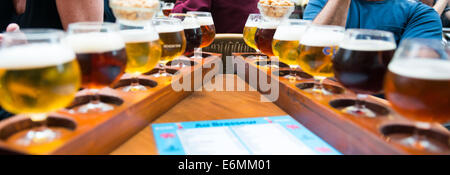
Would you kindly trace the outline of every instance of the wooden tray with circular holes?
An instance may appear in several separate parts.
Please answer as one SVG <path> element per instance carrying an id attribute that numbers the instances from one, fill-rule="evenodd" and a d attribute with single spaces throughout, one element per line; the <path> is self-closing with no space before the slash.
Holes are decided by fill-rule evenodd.
<path id="1" fill-rule="evenodd" d="M 303 79 L 292 82 L 282 76 L 289 72 L 289 67 L 285 64 L 273 61 L 252 59 L 256 56 L 262 56 L 255 53 L 233 53 L 235 68 L 240 66 L 245 68 L 245 74 L 237 72 L 239 76 L 247 82 L 249 82 L 249 72 L 257 72 L 258 76 L 267 76 L 268 81 L 274 81 L 279 83 L 279 97 L 274 103 L 302 124 L 315 133 L 344 154 L 450 154 L 450 135 L 447 129 L 438 124 L 433 124 L 431 129 L 420 131 L 425 136 L 431 138 L 444 148 L 439 151 L 418 150 L 398 143 L 394 138 L 400 138 L 405 136 L 414 132 L 414 122 L 397 114 L 391 109 L 389 104 L 386 100 L 371 96 L 369 97 L 367 107 L 382 115 L 375 118 L 359 117 L 343 113 L 338 109 L 351 103 L 350 99 L 355 99 L 356 95 L 350 91 L 344 90 L 342 94 L 330 96 L 315 96 L 302 90 L 306 86 L 310 85 L 314 82 L 311 76 L 299 70 L 295 71 L 297 75 Z M 325 80 L 325 84 L 342 87 L 338 82 L 331 80 Z M 275 64 L 279 64 L 279 68 L 269 68 L 262 65 Z M 264 95 L 270 92 L 262 92 L 260 88 L 254 87 Z"/>
<path id="2" fill-rule="evenodd" d="M 30 128 L 37 125 L 27 117 L 20 115 L 11 117 L 0 122 L 0 154 L 36 154 L 40 155 L 81 154 L 106 154 L 110 152 L 141 130 L 146 127 L 154 120 L 186 97 L 190 95 L 193 91 L 175 91 L 172 87 L 171 82 L 177 81 L 182 82 L 185 77 L 191 77 L 191 84 L 192 88 L 202 86 L 202 81 L 194 81 L 193 75 L 200 73 L 202 77 L 215 68 L 213 63 L 218 63 L 221 59 L 221 54 L 209 53 L 202 53 L 203 59 L 185 57 L 174 65 L 181 64 L 187 65 L 182 68 L 178 67 L 169 67 L 168 72 L 173 74 L 178 73 L 172 78 L 150 76 L 159 70 L 155 69 L 139 77 L 139 82 L 148 87 L 148 90 L 140 92 L 124 92 L 120 89 L 127 85 L 131 82 L 126 75 L 112 88 L 105 88 L 100 91 L 101 96 L 99 100 L 116 105 L 116 109 L 104 113 L 80 114 L 73 114 L 70 109 L 89 101 L 89 97 L 83 96 L 84 92 L 80 91 L 77 96 L 72 105 L 66 109 L 50 114 L 47 122 L 48 126 L 55 127 L 63 127 L 72 131 L 53 142 L 36 146 L 23 147 L 6 143 L 7 138 L 16 133 Z"/>

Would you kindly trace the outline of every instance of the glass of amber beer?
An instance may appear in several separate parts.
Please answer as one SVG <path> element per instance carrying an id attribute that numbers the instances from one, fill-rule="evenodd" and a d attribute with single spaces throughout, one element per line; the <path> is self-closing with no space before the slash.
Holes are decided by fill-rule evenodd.
<path id="1" fill-rule="evenodd" d="M 333 93 L 327 90 L 322 87 L 323 82 L 326 78 L 334 76 L 333 68 L 332 59 L 334 55 L 337 51 L 339 43 L 341 42 L 344 36 L 345 28 L 340 26 L 319 25 L 315 24 L 310 24 L 307 28 L 300 42 L 300 54 L 297 61 L 303 71 L 313 76 L 316 81 L 313 88 L 306 90 L 314 93 L 324 95 L 333 95 Z"/>
<path id="2" fill-rule="evenodd" d="M 150 22 L 143 25 L 120 25 L 121 30 L 120 33 L 123 38 L 125 42 L 126 50 L 128 59 L 127 64 L 125 71 L 128 75 L 129 73 L 132 77 L 132 84 L 122 89 L 126 92 L 135 91 L 143 91 L 148 89 L 139 83 L 138 77 L 142 74 L 150 71 L 155 68 L 159 61 L 161 56 L 161 46 L 158 33 L 154 29 Z"/>
<path id="3" fill-rule="evenodd" d="M 213 43 L 216 34 L 216 30 L 215 28 L 213 19 L 210 12 L 199 12 L 189 11 L 191 12 L 187 12 L 187 14 L 191 14 L 196 16 L 197 18 L 197 20 L 200 25 L 202 33 L 202 36 L 200 48 L 204 48 L 207 47 Z"/>
<path id="4" fill-rule="evenodd" d="M 63 134 L 65 130 L 58 128 L 48 128 L 46 124 L 47 114 L 70 105 L 74 98 L 80 86 L 81 80 L 80 69 L 73 49 L 63 43 L 64 32 L 59 30 L 47 29 L 25 29 L 20 32 L 6 33 L 0 47 L 0 103 L 3 108 L 12 113 L 28 115 L 33 122 L 42 123 L 40 127 L 34 128 L 26 132 L 15 142 L 20 145 L 25 146 L 48 143 L 57 139 Z"/>
<path id="5" fill-rule="evenodd" d="M 421 130 L 430 128 L 429 122 L 434 122 L 445 123 L 450 121 L 450 59 L 448 54 L 450 50 L 448 46 L 444 47 L 441 40 L 421 39 L 404 40 L 398 49 L 391 63 L 389 64 L 385 82 L 385 92 L 387 98 L 396 112 L 417 122 L 416 126 Z M 417 129 L 414 135 L 403 140 L 402 143 L 421 149 L 434 149 L 432 142 L 426 141 L 428 140 L 419 134 Z"/>
<path id="6" fill-rule="evenodd" d="M 114 106 L 100 101 L 99 90 L 110 86 L 117 82 L 124 73 L 127 64 L 127 58 L 125 46 L 125 42 L 119 32 L 119 25 L 112 23 L 86 22 L 82 22 L 80 23 L 74 23 L 69 25 L 67 41 L 72 47 L 77 55 L 77 59 L 80 65 L 82 74 L 82 87 L 86 89 L 93 97 L 89 103 L 81 106 L 77 109 L 79 113 L 86 113 L 90 111 L 95 112 L 106 112 L 114 109 Z"/>
<path id="7" fill-rule="evenodd" d="M 272 44 L 273 54 L 278 57 L 280 61 L 290 66 L 290 74 L 284 77 L 293 82 L 302 78 L 296 76 L 295 71 L 296 69 L 300 68 L 297 63 L 297 59 L 300 53 L 299 46 L 299 42 L 308 25 L 312 23 L 309 21 L 298 19 L 289 19 L 281 23 L 276 30 Z"/>
<path id="8" fill-rule="evenodd" d="M 162 18 L 153 18 L 152 23 L 159 35 L 160 40 L 162 49 L 162 54 L 159 63 L 160 70 L 159 73 L 152 75 L 156 77 L 167 76 L 171 76 L 166 71 L 166 64 L 176 58 L 182 55 L 186 48 L 186 39 L 183 26 L 180 19 L 174 18 Z"/>
<path id="9" fill-rule="evenodd" d="M 376 113 L 365 107 L 364 100 L 370 94 L 378 94 L 382 93 L 385 75 L 387 70 L 387 67 L 393 56 L 396 48 L 396 45 L 394 35 L 390 32 L 374 30 L 360 29 L 348 29 L 345 34 L 343 41 L 339 45 L 339 49 L 333 60 L 334 73 L 336 78 L 344 87 L 357 93 L 357 98 L 354 105 L 344 108 L 343 112 L 358 116 L 372 117 L 376 117 Z"/>

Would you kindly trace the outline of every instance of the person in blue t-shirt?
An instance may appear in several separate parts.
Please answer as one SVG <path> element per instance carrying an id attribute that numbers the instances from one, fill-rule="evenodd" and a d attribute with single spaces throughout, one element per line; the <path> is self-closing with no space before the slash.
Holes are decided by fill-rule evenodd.
<path id="1" fill-rule="evenodd" d="M 422 3 L 412 0 L 310 0 L 304 12 L 304 19 L 309 20 L 313 20 L 313 23 L 327 25 L 339 25 L 348 28 L 358 28 L 383 30 L 392 32 L 395 36 L 397 44 L 402 40 L 406 38 L 427 38 L 442 39 L 442 26 L 440 18 L 437 12 L 432 8 Z"/>

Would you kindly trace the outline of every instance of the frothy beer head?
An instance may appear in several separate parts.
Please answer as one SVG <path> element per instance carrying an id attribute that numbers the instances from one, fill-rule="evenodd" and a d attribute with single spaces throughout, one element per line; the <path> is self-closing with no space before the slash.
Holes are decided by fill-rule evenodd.
<path id="1" fill-rule="evenodd" d="M 181 27 L 183 26 L 175 25 L 157 25 L 159 26 L 155 26 L 156 31 L 159 33 L 174 33 L 179 32 L 185 30 Z"/>
<path id="2" fill-rule="evenodd" d="M 341 41 L 343 40 L 345 34 L 338 32 L 323 30 L 318 30 L 313 32 L 309 32 L 303 36 L 300 42 L 300 44 L 308 46 L 322 47 L 337 46 L 338 46 Z M 311 30 L 315 30 L 313 29 L 308 29 Z"/>
<path id="3" fill-rule="evenodd" d="M 350 41 L 345 41 L 340 44 L 339 47 L 344 49 L 356 51 L 380 51 L 395 50 L 396 48 L 396 44 L 392 42 L 385 41 L 379 40 L 352 40 Z"/>
<path id="4" fill-rule="evenodd" d="M 157 33 L 150 30 L 132 29 L 128 30 L 124 30 L 120 31 L 120 33 L 123 39 L 126 43 L 130 43 L 130 42 L 134 43 L 141 42 L 148 42 L 155 41 L 159 39 L 159 35 Z"/>
<path id="5" fill-rule="evenodd" d="M 199 25 L 204 26 L 210 25 L 214 25 L 213 19 L 210 17 L 197 17 L 197 22 L 198 20 Z"/>
<path id="6" fill-rule="evenodd" d="M 402 76 L 411 78 L 429 80 L 450 80 L 450 61 L 443 61 L 438 59 L 424 58 L 407 58 L 400 61 L 393 61 L 388 67 L 391 72 Z"/>
<path id="7" fill-rule="evenodd" d="M 0 49 L 0 69 L 27 69 L 47 67 L 51 66 L 60 65 L 71 61 L 75 59 L 75 54 L 72 49 L 64 45 L 58 44 L 41 43 L 39 44 L 30 44 L 14 46 L 4 49 Z"/>
<path id="8" fill-rule="evenodd" d="M 196 19 L 194 18 L 190 18 L 186 17 L 182 22 L 182 25 L 184 29 L 193 29 L 200 28 L 200 26 Z"/>
<path id="9" fill-rule="evenodd" d="M 72 47 L 77 54 L 94 53 L 103 53 L 111 51 L 115 51 L 123 49 L 125 45 L 124 41 L 121 36 L 113 33 L 106 33 L 94 32 L 92 33 L 83 33 L 70 35 L 67 37 L 67 41 Z"/>
<path id="10" fill-rule="evenodd" d="M 303 35 L 306 29 L 306 26 L 292 26 L 282 25 L 284 26 L 279 26 L 276 30 L 276 32 L 274 36 L 274 39 L 278 40 L 287 41 L 299 41 Z"/>

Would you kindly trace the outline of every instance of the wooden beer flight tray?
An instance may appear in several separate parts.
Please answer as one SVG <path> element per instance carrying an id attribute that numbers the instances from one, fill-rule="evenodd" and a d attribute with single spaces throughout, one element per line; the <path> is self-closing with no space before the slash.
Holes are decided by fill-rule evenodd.
<path id="1" fill-rule="evenodd" d="M 235 68 L 241 66 L 245 66 L 245 75 L 238 75 L 247 82 L 249 82 L 249 72 L 258 72 L 258 76 L 267 76 L 268 81 L 274 81 L 279 83 L 279 98 L 274 103 L 299 122 L 344 154 L 450 154 L 449 148 L 450 142 L 449 132 L 443 127 L 437 124 L 432 126 L 426 136 L 435 138 L 448 148 L 437 152 L 424 151 L 410 148 L 392 140 L 387 135 L 394 137 L 393 133 L 397 134 L 412 133 L 414 126 L 413 122 L 394 113 L 387 101 L 376 97 L 370 96 L 367 101 L 387 107 L 388 111 L 376 108 L 380 113 L 387 112 L 383 116 L 375 118 L 358 117 L 343 113 L 331 106 L 333 105 L 337 107 L 349 102 L 343 101 L 332 102 L 333 100 L 346 99 L 355 99 L 356 95 L 349 91 L 344 91 L 342 95 L 317 97 L 300 89 L 302 83 L 313 83 L 314 81 L 311 76 L 299 70 L 298 75 L 304 75 L 305 79 L 299 80 L 293 83 L 287 79 L 280 77 L 274 73 L 278 72 L 282 75 L 288 72 L 289 68 L 281 63 L 279 69 L 259 66 L 271 62 L 251 59 L 252 56 L 258 56 L 258 54 L 252 53 L 233 53 L 235 63 Z M 342 87 L 337 81 L 327 80 L 323 83 L 335 85 Z M 263 94 L 267 94 L 269 92 L 262 92 L 259 87 L 253 87 Z"/>
<path id="2" fill-rule="evenodd" d="M 107 154 L 146 127 L 154 120 L 189 95 L 194 91 L 174 91 L 171 85 L 171 78 L 163 77 L 152 77 L 148 75 L 140 76 L 140 83 L 153 87 L 146 91 L 140 92 L 124 92 L 119 89 L 116 90 L 108 88 L 101 90 L 100 94 L 117 97 L 120 99 L 101 97 L 101 101 L 105 100 L 114 103 L 124 102 L 113 110 L 103 113 L 73 114 L 67 109 L 49 115 L 50 117 L 47 123 L 50 126 L 62 126 L 74 130 L 70 133 L 54 142 L 40 146 L 24 147 L 18 147 L 5 143 L 6 138 L 19 131 L 29 128 L 36 125 L 31 120 L 24 116 L 15 116 L 4 120 L 0 122 L 0 154 L 36 154 L 40 155 L 79 154 Z M 167 71 L 173 73 L 177 70 L 181 73 L 182 77 L 191 76 L 191 87 L 197 87 L 201 86 L 201 81 L 194 82 L 193 76 L 195 71 L 202 69 L 202 77 L 213 68 L 204 68 L 203 65 L 221 60 L 221 54 L 209 53 L 204 52 L 202 56 L 205 59 L 185 58 L 194 66 L 188 66 L 181 69 L 170 67 L 173 71 Z M 73 103 L 75 104 L 88 100 L 86 99 L 78 98 L 84 94 L 80 91 Z M 123 78 L 115 87 L 125 85 L 130 82 Z M 157 72 L 156 69 L 148 74 Z"/>

